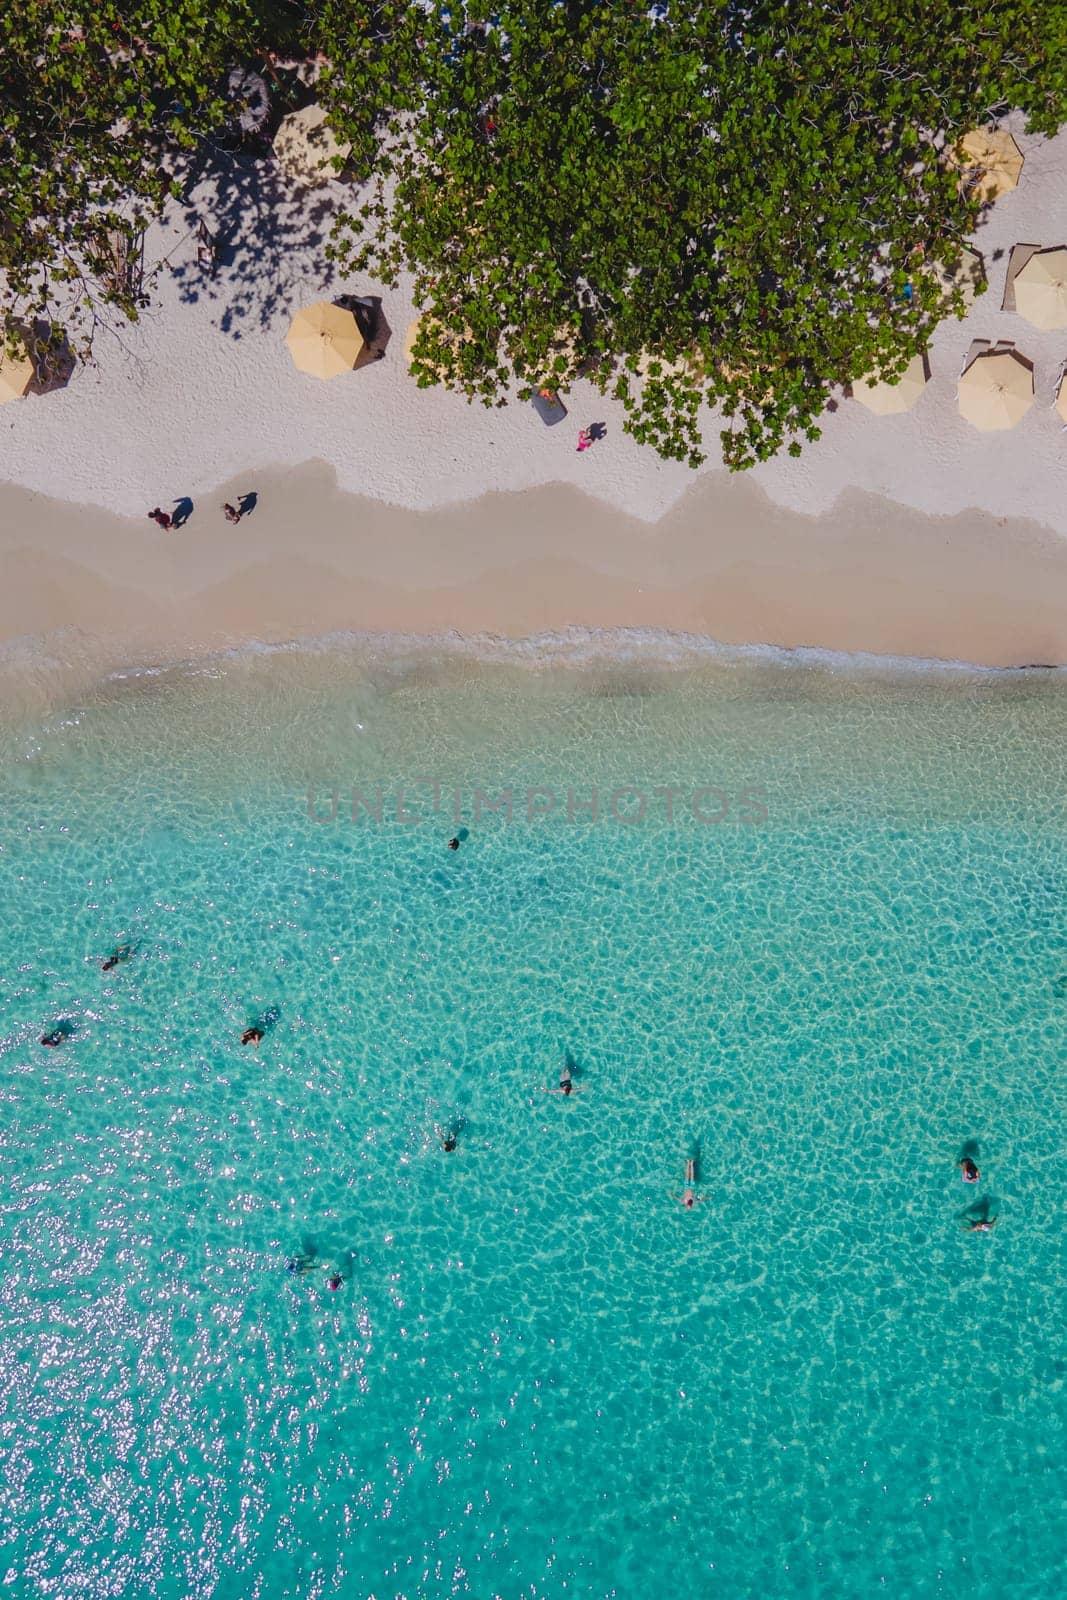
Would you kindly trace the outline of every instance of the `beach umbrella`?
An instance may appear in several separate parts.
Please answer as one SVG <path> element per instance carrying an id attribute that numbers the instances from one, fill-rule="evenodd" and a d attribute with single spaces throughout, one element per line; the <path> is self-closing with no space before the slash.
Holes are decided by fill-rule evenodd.
<path id="1" fill-rule="evenodd" d="M 877 415 L 899 414 L 909 411 L 923 392 L 928 380 L 928 373 L 925 355 L 919 354 L 912 358 L 898 382 L 892 383 L 872 375 L 862 378 L 852 385 L 853 398 Z"/>
<path id="2" fill-rule="evenodd" d="M 959 288 L 962 292 L 965 307 L 973 305 L 985 276 L 983 258 L 980 253 L 968 247 L 963 247 L 959 263 L 954 266 L 937 263 L 934 269 L 936 278 L 947 295 Z"/>
<path id="3" fill-rule="evenodd" d="M 684 378 L 699 381 L 706 377 L 706 367 L 703 352 L 697 347 L 670 360 L 652 351 L 641 351 L 637 358 L 637 372 L 644 379 L 656 379 Z"/>
<path id="4" fill-rule="evenodd" d="M 1030 365 L 1014 351 L 994 351 L 979 354 L 961 376 L 958 386 L 958 401 L 961 415 L 980 431 L 993 431 L 1014 427 L 1034 404 L 1033 374 Z"/>
<path id="5" fill-rule="evenodd" d="M 1067 248 L 1058 247 L 1035 251 L 1014 278 L 1015 309 L 1037 328 L 1052 329 L 1067 326 Z"/>
<path id="6" fill-rule="evenodd" d="M 25 346 L 20 344 L 18 351 L 12 357 L 3 341 L 2 329 L 0 332 L 0 404 L 22 397 L 26 392 L 36 376 L 35 364 L 26 351 Z"/>
<path id="7" fill-rule="evenodd" d="M 319 302 L 296 313 L 285 338 L 295 365 L 303 371 L 322 379 L 328 379 L 352 370 L 364 347 L 364 341 L 353 313 L 327 302 Z"/>
<path id="8" fill-rule="evenodd" d="M 965 183 L 979 199 L 991 201 L 1017 186 L 1025 159 L 1011 134 L 1003 130 L 974 129 L 963 136 L 952 159 L 962 168 Z"/>
<path id="9" fill-rule="evenodd" d="M 327 125 L 325 109 L 313 104 L 290 114 L 283 119 L 274 138 L 274 152 L 279 165 L 285 174 L 295 182 L 312 185 L 322 183 L 339 176 L 332 165 L 333 158 L 348 159 L 351 153 L 351 144 L 339 141 Z"/>
<path id="10" fill-rule="evenodd" d="M 408 326 L 403 347 L 406 364 L 411 369 L 414 347 L 420 333 L 424 329 L 441 343 L 453 350 L 473 339 L 473 331 L 467 324 L 459 335 L 449 329 L 436 317 L 424 313 Z M 439 378 L 443 375 L 444 368 L 423 358 L 421 363 Z"/>

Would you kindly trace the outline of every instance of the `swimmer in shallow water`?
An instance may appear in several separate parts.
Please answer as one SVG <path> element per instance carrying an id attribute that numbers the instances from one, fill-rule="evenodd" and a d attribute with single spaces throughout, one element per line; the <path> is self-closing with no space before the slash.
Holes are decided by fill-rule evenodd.
<path id="1" fill-rule="evenodd" d="M 966 1231 L 981 1232 L 993 1231 L 998 1219 L 997 1214 L 989 1217 L 979 1217 L 968 1219 L 964 1224 Z"/>
<path id="2" fill-rule="evenodd" d="M 334 1291 L 338 1290 L 342 1286 L 343 1280 L 341 1273 L 334 1271 L 329 1274 L 326 1281 L 326 1285 L 329 1290 Z"/>
<path id="3" fill-rule="evenodd" d="M 130 959 L 133 953 L 133 945 L 124 945 L 117 948 L 101 965 L 101 971 L 106 972 L 110 971 L 118 965 Z"/>
<path id="4" fill-rule="evenodd" d="M 455 1128 L 451 1127 L 442 1128 L 440 1125 L 436 1125 L 436 1131 L 442 1147 L 445 1152 L 454 1152 L 457 1147 L 457 1132 Z"/>
<path id="5" fill-rule="evenodd" d="M 41 1037 L 40 1042 L 42 1046 L 53 1048 L 61 1046 L 65 1041 L 68 1035 L 62 1028 L 57 1027 L 47 1034 Z"/>
<path id="6" fill-rule="evenodd" d="M 569 1096 L 579 1088 L 573 1081 L 569 1060 L 565 1059 L 561 1068 L 558 1086 L 540 1086 L 542 1092 L 554 1092 Z"/>
<path id="7" fill-rule="evenodd" d="M 244 1046 L 251 1045 L 257 1048 L 264 1037 L 264 1033 L 262 1029 L 257 1026 L 249 1026 L 242 1034 L 240 1043 Z"/>
<path id="8" fill-rule="evenodd" d="M 977 1183 L 980 1179 L 980 1173 L 974 1161 L 968 1155 L 960 1160 L 958 1164 L 961 1171 L 962 1179 L 965 1183 Z"/>
<path id="9" fill-rule="evenodd" d="M 285 1266 L 285 1273 L 296 1276 L 301 1276 L 313 1268 L 317 1262 L 316 1256 L 308 1251 L 303 1251 L 287 1259 Z"/>
<path id="10" fill-rule="evenodd" d="M 706 1196 L 696 1193 L 695 1186 L 697 1179 L 695 1158 L 691 1157 L 686 1160 L 685 1173 L 685 1186 L 682 1194 L 671 1196 L 687 1209 L 693 1209 L 698 1202 L 706 1201 Z"/>

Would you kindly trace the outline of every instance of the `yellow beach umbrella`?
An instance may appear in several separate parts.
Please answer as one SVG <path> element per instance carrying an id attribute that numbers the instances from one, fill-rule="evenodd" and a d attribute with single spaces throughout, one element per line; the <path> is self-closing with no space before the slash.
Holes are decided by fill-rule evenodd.
<path id="1" fill-rule="evenodd" d="M 1031 367 L 1014 351 L 980 353 L 960 377 L 958 388 L 958 402 L 961 415 L 980 431 L 995 431 L 1014 427 L 1030 409 L 1034 402 L 1033 377 Z"/>
<path id="2" fill-rule="evenodd" d="M 25 346 L 20 343 L 18 351 L 13 357 L 8 351 L 0 329 L 0 404 L 22 397 L 26 392 L 36 376 L 35 364 L 26 352 Z"/>
<path id="3" fill-rule="evenodd" d="M 873 376 L 860 379 L 852 387 L 853 398 L 877 415 L 899 414 L 909 411 L 922 394 L 928 380 L 928 374 L 925 356 L 920 354 L 913 357 L 899 380 L 895 384 Z"/>
<path id="4" fill-rule="evenodd" d="M 321 184 L 339 176 L 332 163 L 335 157 L 346 161 L 351 153 L 351 144 L 338 140 L 327 124 L 327 114 L 322 107 L 312 104 L 290 114 L 283 119 L 273 141 L 274 154 L 283 172 L 293 181 L 308 185 Z"/>
<path id="5" fill-rule="evenodd" d="M 957 289 L 961 290 L 965 307 L 970 307 L 974 302 L 985 277 L 983 256 L 969 247 L 963 247 L 959 263 L 955 266 L 949 266 L 944 263 L 937 263 L 934 269 L 936 278 L 947 295 Z"/>
<path id="6" fill-rule="evenodd" d="M 1014 289 L 1016 310 L 1036 327 L 1043 329 L 1053 329 L 1067 326 L 1067 248 L 1057 247 L 1034 252 L 1015 276 Z"/>
<path id="7" fill-rule="evenodd" d="M 296 313 L 285 340 L 296 367 L 321 379 L 329 379 L 352 370 L 364 347 L 364 341 L 353 313 L 327 302 L 319 302 Z"/>
<path id="8" fill-rule="evenodd" d="M 684 378 L 700 381 L 707 374 L 703 352 L 697 347 L 673 359 L 669 359 L 654 352 L 641 351 L 637 359 L 637 372 L 643 378 L 659 379 Z"/>
<path id="9" fill-rule="evenodd" d="M 424 313 L 410 324 L 406 333 L 403 347 L 406 364 L 411 369 L 414 347 L 420 333 L 424 330 L 447 348 L 455 350 L 473 338 L 473 331 L 469 326 L 465 326 L 462 333 L 456 334 L 437 318 Z M 444 368 L 423 358 L 422 365 L 432 371 L 439 379 L 443 374 Z"/>
<path id="10" fill-rule="evenodd" d="M 979 129 L 972 130 L 963 136 L 953 158 L 962 171 L 965 184 L 983 201 L 992 201 L 1017 186 L 1024 162 L 1023 155 L 1011 134 L 1003 130 Z"/>

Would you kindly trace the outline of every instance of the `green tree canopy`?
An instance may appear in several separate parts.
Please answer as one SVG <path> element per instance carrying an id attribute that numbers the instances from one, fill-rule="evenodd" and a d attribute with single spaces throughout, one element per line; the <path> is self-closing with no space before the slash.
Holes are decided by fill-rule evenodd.
<path id="1" fill-rule="evenodd" d="M 0 7 L 0 261 L 9 312 L 47 311 L 63 293 L 89 314 L 103 301 L 135 317 L 139 300 L 135 276 L 123 269 L 123 250 L 178 187 L 174 162 L 217 126 L 227 111 L 220 94 L 221 73 L 247 48 L 253 22 L 247 0 L 5 0 Z"/>
<path id="2" fill-rule="evenodd" d="M 742 5 L 726 0 L 645 9 L 643 0 L 470 0 L 466 6 L 322 0 L 315 36 L 334 64 L 325 89 L 336 125 L 375 168 L 375 186 L 362 206 L 345 217 L 333 247 L 337 259 L 393 283 L 402 267 L 414 272 L 417 301 L 429 310 L 415 353 L 422 381 L 441 381 L 492 404 L 514 383 L 565 387 L 579 365 L 627 404 L 629 430 L 668 457 L 701 461 L 698 407 L 705 398 L 723 408 L 725 460 L 741 467 L 816 435 L 831 383 L 902 371 L 948 307 L 930 267 L 955 260 L 978 212 L 943 153 L 965 129 L 1019 105 L 1037 129 L 1052 131 L 1065 113 L 1063 8 L 1012 0 L 980 8 L 938 0 Z"/>

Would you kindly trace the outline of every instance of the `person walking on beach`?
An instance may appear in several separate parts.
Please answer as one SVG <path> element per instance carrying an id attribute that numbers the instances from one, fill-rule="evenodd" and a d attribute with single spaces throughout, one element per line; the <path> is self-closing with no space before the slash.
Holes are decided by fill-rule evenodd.
<path id="1" fill-rule="evenodd" d="M 682 1194 L 676 1194 L 671 1196 L 687 1209 L 693 1209 L 696 1203 L 705 1201 L 706 1196 L 696 1193 L 695 1186 L 697 1180 L 696 1169 L 696 1161 L 694 1157 L 689 1157 L 686 1162 L 685 1169 L 685 1186 Z"/>
<path id="2" fill-rule="evenodd" d="M 147 514 L 150 519 L 155 521 L 163 530 L 170 530 L 173 526 L 173 519 L 170 514 L 164 511 L 158 506 Z"/>
<path id="3" fill-rule="evenodd" d="M 581 429 L 578 436 L 577 452 L 582 453 L 590 447 L 593 442 L 588 429 Z"/>
<path id="4" fill-rule="evenodd" d="M 244 512 L 228 502 L 223 504 L 222 508 L 226 517 L 227 521 L 234 525 L 239 524 Z"/>

